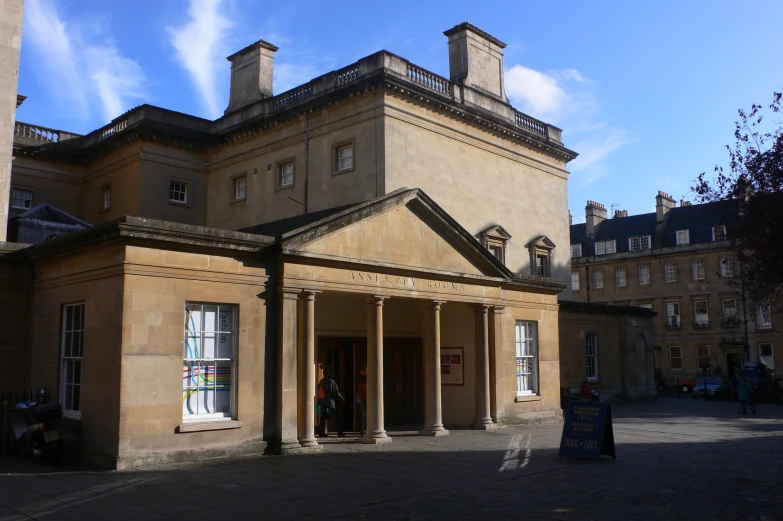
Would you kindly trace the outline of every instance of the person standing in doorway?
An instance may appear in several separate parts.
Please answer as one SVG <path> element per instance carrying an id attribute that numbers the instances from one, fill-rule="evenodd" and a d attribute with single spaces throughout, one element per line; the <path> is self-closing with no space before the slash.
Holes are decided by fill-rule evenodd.
<path id="1" fill-rule="evenodd" d="M 740 378 L 737 386 L 737 390 L 738 398 L 740 402 L 740 411 L 743 415 L 747 415 L 747 407 L 752 391 L 750 384 L 744 379 Z"/>
<path id="2" fill-rule="evenodd" d="M 330 371 L 324 371 L 324 377 L 318 385 L 318 392 L 320 397 L 322 392 L 324 397 L 319 399 L 319 404 L 321 408 L 321 417 L 319 427 L 319 437 L 327 437 L 327 420 L 333 417 L 337 424 L 338 434 L 341 437 L 345 435 L 342 423 L 341 414 L 338 414 L 337 405 L 337 399 L 344 403 L 345 399 L 340 392 L 338 384 L 332 377 Z"/>

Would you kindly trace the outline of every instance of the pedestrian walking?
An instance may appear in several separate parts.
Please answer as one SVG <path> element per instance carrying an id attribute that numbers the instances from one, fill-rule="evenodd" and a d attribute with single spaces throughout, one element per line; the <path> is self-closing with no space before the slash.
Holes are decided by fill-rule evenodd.
<path id="1" fill-rule="evenodd" d="M 747 414 L 747 406 L 751 396 L 752 388 L 748 382 L 744 379 L 740 378 L 737 386 L 737 390 L 738 398 L 740 402 L 740 410 L 738 411 L 745 415 Z"/>
<path id="2" fill-rule="evenodd" d="M 332 377 L 330 372 L 326 371 L 323 378 L 318 386 L 318 397 L 323 393 L 323 397 L 318 399 L 321 410 L 321 414 L 319 428 L 319 437 L 327 437 L 327 420 L 333 417 L 338 429 L 338 436 L 345 436 L 342 421 L 342 415 L 337 408 L 337 399 L 345 403 L 345 399 L 340 392 L 338 384 Z"/>

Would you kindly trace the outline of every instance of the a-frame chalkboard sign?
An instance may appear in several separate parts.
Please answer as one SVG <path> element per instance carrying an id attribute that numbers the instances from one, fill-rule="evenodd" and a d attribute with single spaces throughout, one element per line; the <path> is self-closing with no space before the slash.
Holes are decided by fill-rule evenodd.
<path id="1" fill-rule="evenodd" d="M 602 455 L 610 456 L 615 460 L 616 456 L 611 417 L 611 407 L 609 403 L 586 401 L 576 401 L 569 403 L 562 433 L 559 453 L 560 457 L 564 456 L 600 460 Z"/>

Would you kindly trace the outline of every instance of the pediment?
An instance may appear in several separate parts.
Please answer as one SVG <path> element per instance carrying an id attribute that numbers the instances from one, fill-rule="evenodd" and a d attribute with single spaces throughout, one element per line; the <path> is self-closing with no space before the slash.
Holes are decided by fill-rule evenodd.
<path id="1" fill-rule="evenodd" d="M 317 223 L 308 229 L 296 231 L 284 238 L 283 249 L 288 252 L 293 251 L 324 258 L 355 262 L 377 263 L 392 267 L 411 269 L 433 270 L 471 276 L 509 277 L 511 273 L 501 264 L 473 237 L 419 190 L 402 190 L 350 210 L 327 222 Z"/>
<path id="2" fill-rule="evenodd" d="M 545 235 L 542 235 L 537 237 L 525 245 L 527 249 L 528 248 L 536 248 L 550 250 L 556 247 L 554 242 Z"/>
<path id="3" fill-rule="evenodd" d="M 507 241 L 512 238 L 511 236 L 502 226 L 495 224 L 497 225 L 492 225 L 486 228 L 480 232 L 479 237 L 488 237 L 498 239 L 503 241 Z"/>

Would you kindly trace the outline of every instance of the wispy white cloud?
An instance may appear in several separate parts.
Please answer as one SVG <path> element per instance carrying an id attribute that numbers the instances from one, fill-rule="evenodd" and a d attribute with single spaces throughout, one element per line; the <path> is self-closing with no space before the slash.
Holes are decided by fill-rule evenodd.
<path id="1" fill-rule="evenodd" d="M 610 124 L 603 120 L 600 105 L 594 93 L 595 83 L 576 69 L 551 70 L 544 72 L 518 65 L 514 65 L 505 72 L 506 91 L 513 104 L 524 112 L 564 128 L 566 145 L 581 155 L 568 165 L 573 174 L 572 179 L 580 186 L 589 185 L 611 173 L 609 163 L 610 156 L 634 140 L 625 129 Z"/>
<path id="2" fill-rule="evenodd" d="M 37 55 L 43 86 L 59 99 L 63 107 L 69 107 L 77 117 L 86 121 L 97 108 L 105 121 L 111 120 L 130 108 L 131 105 L 145 98 L 146 77 L 138 63 L 120 53 L 105 24 L 86 24 L 78 21 L 66 19 L 65 13 L 58 11 L 58 6 L 53 0 L 30 0 L 26 3 L 25 30 L 25 44 L 29 43 Z"/>
<path id="3" fill-rule="evenodd" d="M 228 84 L 228 69 L 224 58 L 230 54 L 228 38 L 234 25 L 227 11 L 227 3 L 222 0 L 189 0 L 188 19 L 183 25 L 176 27 L 170 26 L 166 28 L 170 36 L 170 41 L 175 50 L 175 57 L 189 73 L 201 98 L 202 105 L 210 118 L 217 118 L 222 114 L 227 102 L 225 95 Z"/>

